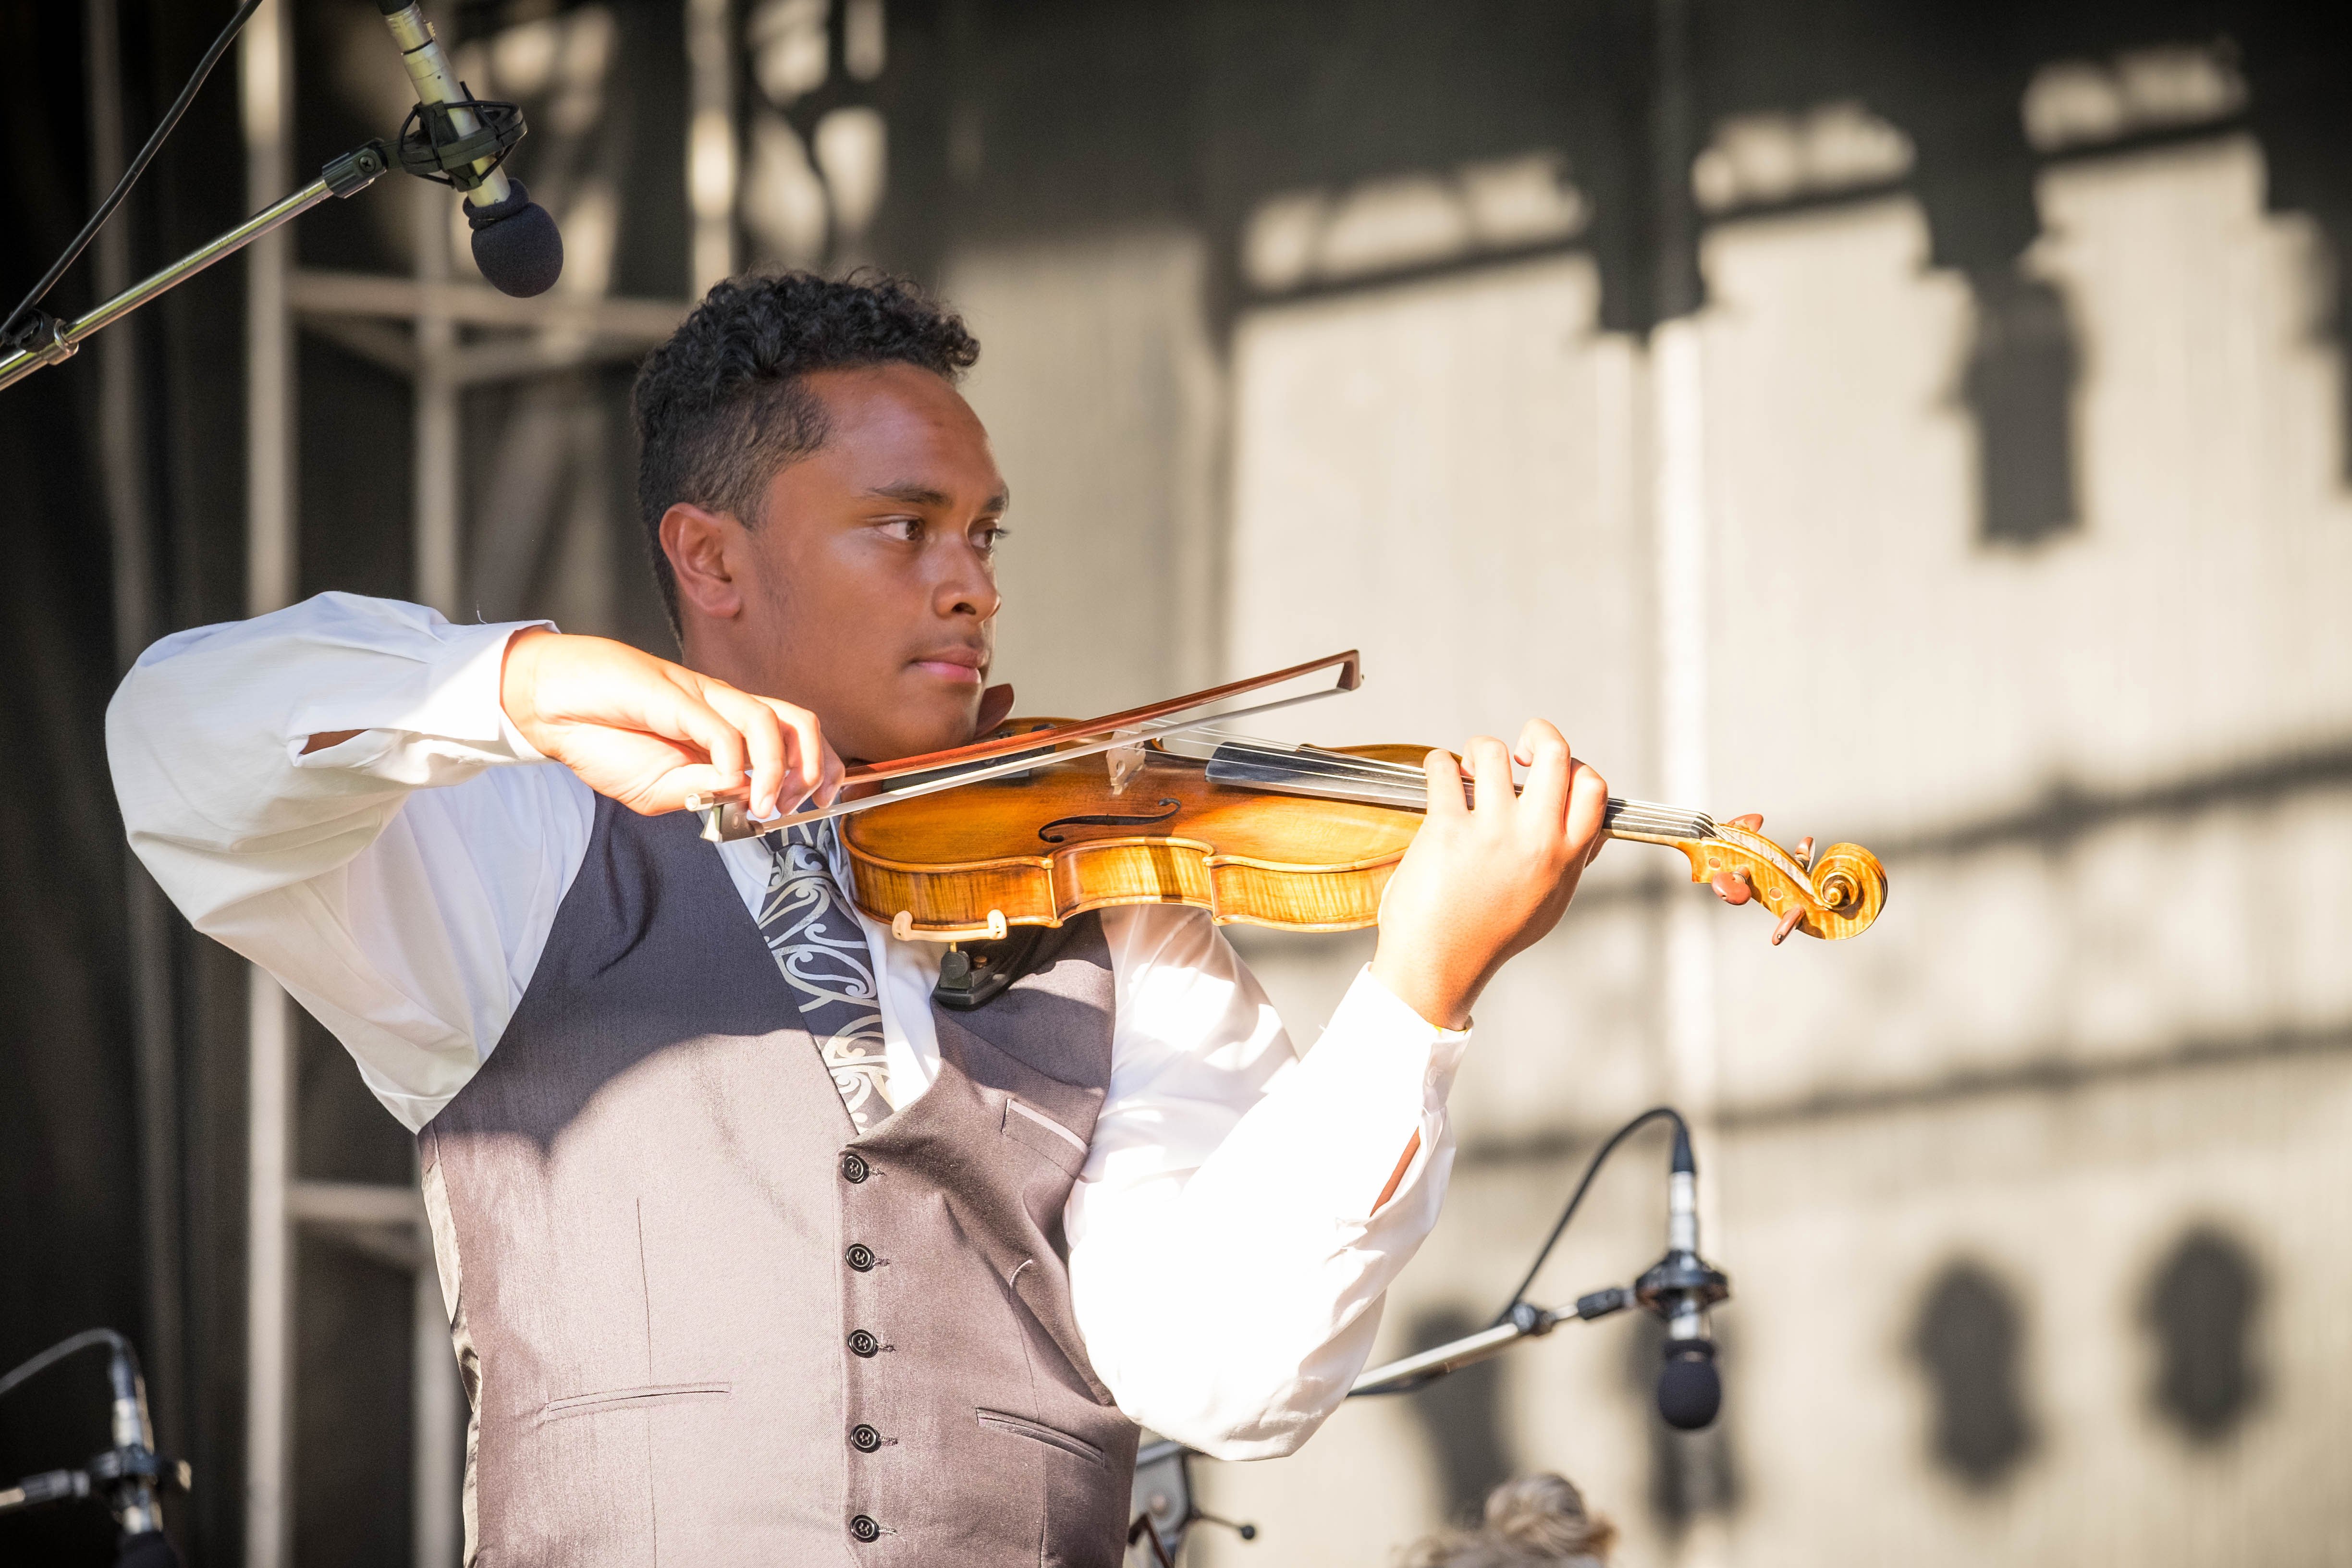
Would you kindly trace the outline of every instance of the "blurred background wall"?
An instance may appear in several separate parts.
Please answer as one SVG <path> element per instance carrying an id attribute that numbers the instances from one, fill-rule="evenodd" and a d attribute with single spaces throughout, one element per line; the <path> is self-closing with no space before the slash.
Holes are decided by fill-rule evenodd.
<path id="1" fill-rule="evenodd" d="M 1208 1507 L 1262 1526 L 1255 1545 L 1204 1529 L 1195 1563 L 1378 1563 L 1515 1471 L 1560 1468 L 1626 1528 L 1625 1564 L 2352 1563 L 2351 1399 L 2352 895 L 2332 853 L 2352 846 L 2352 458 L 2343 384 L 2352 166 L 2341 16 L 2283 4 L 1861 5 L 1847 0 L 604 0 L 429 6 L 478 94 L 523 101 L 533 129 L 513 164 L 563 224 L 570 260 L 551 302 L 509 310 L 475 285 L 445 195 L 391 181 L 305 218 L 282 255 L 224 265 L 0 401 L 9 556 L 0 721 L 19 772 L 0 815 L 7 1090 L 0 1096 L 0 1362 L 102 1319 L 141 1336 L 167 1443 L 198 1468 L 174 1523 L 203 1563 L 249 1562 L 248 1289 L 255 1237 L 289 1237 L 286 1562 L 446 1563 L 454 1402 L 409 1219 L 412 1150 L 322 1031 L 294 1022 L 288 1214 L 252 1228 L 248 1106 L 259 1004 L 238 963 L 189 934 L 126 860 L 104 780 L 99 718 L 119 669 L 153 637 L 327 587 L 425 598 L 460 616 L 539 616 L 671 651 L 644 569 L 625 405 L 631 365 L 711 279 L 748 267 L 904 269 L 963 307 L 985 350 L 970 387 L 1018 494 L 1000 663 L 1031 712 L 1088 713 L 1354 645 L 1371 683 L 1285 732 L 1325 741 L 1454 741 L 1547 713 L 1626 793 L 1873 847 L 1893 879 L 1888 912 L 1859 942 L 1768 947 L 1765 921 L 1680 886 L 1672 856 L 1613 847 L 1560 930 L 1496 984 L 1454 1099 L 1463 1144 L 1445 1221 L 1390 1300 L 1380 1354 L 1411 1351 L 1491 1318 L 1600 1137 L 1642 1105 L 1671 1098 L 1699 1121 L 1710 1255 L 1733 1275 L 1721 1426 L 1675 1438 L 1646 1412 L 1656 1345 L 1627 1319 L 1560 1331 L 1417 1396 L 1347 1407 L 1293 1460 L 1200 1468 Z M 406 111 L 404 79 L 369 5 L 273 0 L 58 306 L 73 310 L 209 237 Z M 11 64 L 0 279 L 30 282 L 149 130 L 227 7 L 0 5 Z M 1660 1246 L 1662 1143 L 1622 1154 L 1535 1294 L 1555 1302 L 1636 1273 Z M 0 1469 L 12 1477 L 101 1447 L 94 1367 L 0 1407 Z M 1234 931 L 1306 1047 L 1370 944 Z M 0 1555 L 103 1551 L 92 1520 L 0 1524 Z"/>

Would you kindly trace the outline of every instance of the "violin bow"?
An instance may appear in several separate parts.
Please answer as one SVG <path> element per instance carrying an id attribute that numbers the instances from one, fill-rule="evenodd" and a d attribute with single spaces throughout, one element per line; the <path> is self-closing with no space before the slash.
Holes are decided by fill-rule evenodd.
<path id="1" fill-rule="evenodd" d="M 857 797 L 754 821 L 747 812 L 748 785 L 686 797 L 685 805 L 703 816 L 703 837 L 718 842 L 751 837 L 802 823 L 830 819 L 1024 771 L 1050 754 L 1056 763 L 1140 746 L 1144 742 L 1300 705 L 1360 688 L 1360 655 L 1353 649 L 1194 693 L 1076 723 L 1003 736 L 940 752 L 846 769 L 843 786 L 881 785 Z M 1687 857 L 1694 882 L 1707 882 L 1729 903 L 1760 902 L 1775 918 L 1774 946 L 1796 931 L 1833 941 L 1856 935 L 1874 923 L 1886 895 L 1886 873 L 1874 856 L 1858 845 L 1835 844 L 1816 855 L 1808 837 L 1792 852 L 1762 835 L 1758 816 L 1721 821 L 1683 808 L 1611 797 L 1604 812 L 1604 835 L 1675 848 Z M 1227 736 L 1207 761 L 1211 782 L 1417 809 L 1426 803 L 1423 770 L 1310 746 L 1276 744 Z M 1202 710 L 1328 670 L 1339 672 L 1330 686 L 1220 712 Z"/>
<path id="2" fill-rule="evenodd" d="M 717 843 L 754 837 L 803 823 L 830 819 L 1024 771 L 1050 752 L 1057 763 L 1117 750 L 1211 724 L 1276 711 L 1357 689 L 1362 683 L 1360 652 L 1352 648 L 1285 668 L 1131 710 L 1063 726 L 1005 736 L 887 763 L 854 765 L 845 772 L 843 790 L 862 784 L 886 784 L 873 793 L 755 821 L 747 812 L 748 784 L 722 791 L 688 795 L 684 805 L 703 816 L 703 837 Z M 1330 669 L 1338 670 L 1334 685 L 1215 714 L 1199 710 Z"/>

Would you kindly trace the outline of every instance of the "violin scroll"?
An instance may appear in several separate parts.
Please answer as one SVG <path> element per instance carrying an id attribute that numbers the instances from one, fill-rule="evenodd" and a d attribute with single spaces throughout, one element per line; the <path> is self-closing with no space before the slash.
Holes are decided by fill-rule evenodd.
<path id="1" fill-rule="evenodd" d="M 1714 837 L 1675 839 L 1692 866 L 1692 881 L 1709 883 L 1728 904 L 1759 901 L 1779 920 L 1771 941 L 1777 945 L 1795 931 L 1831 941 L 1859 935 L 1875 921 L 1887 897 L 1887 877 L 1878 859 L 1860 845 L 1841 843 L 1813 856 L 1809 837 L 1792 852 L 1761 834 L 1761 816 L 1750 814 L 1717 824 Z"/>

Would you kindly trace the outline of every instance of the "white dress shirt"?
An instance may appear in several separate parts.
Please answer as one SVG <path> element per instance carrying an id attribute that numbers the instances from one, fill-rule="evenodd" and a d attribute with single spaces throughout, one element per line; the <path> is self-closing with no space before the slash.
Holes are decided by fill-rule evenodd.
<path id="1" fill-rule="evenodd" d="M 193 924 L 268 970 L 347 1047 L 370 1090 L 411 1131 L 428 1123 L 494 1049 L 529 983 L 593 830 L 593 795 L 573 773 L 542 758 L 507 721 L 499 698 L 503 648 L 518 625 L 455 626 L 427 608 L 331 593 L 265 617 L 174 634 L 143 654 L 109 706 L 108 754 L 132 847 Z M 1385 1289 L 1434 1224 L 1454 1154 L 1445 1099 L 1468 1036 L 1435 1028 L 1361 973 L 1309 1055 L 1300 1057 L 1257 983 L 1205 913 L 1171 905 L 1103 910 L 1117 995 L 1111 1081 L 1065 1216 L 1074 1310 L 1096 1370 L 1132 1420 L 1223 1458 L 1278 1457 L 1304 1442 L 1341 1398 L 1369 1353 Z M 940 1062 L 929 1002 L 940 951 L 862 916 L 877 964 L 892 1098 L 903 1107 L 936 1079 Z M 750 840 L 716 847 L 753 919 L 768 879 L 768 851 Z M 1421 1147 L 1389 1203 L 1372 1208 L 1416 1131 Z M 305 755 L 310 735 L 352 730 L 358 736 Z"/>

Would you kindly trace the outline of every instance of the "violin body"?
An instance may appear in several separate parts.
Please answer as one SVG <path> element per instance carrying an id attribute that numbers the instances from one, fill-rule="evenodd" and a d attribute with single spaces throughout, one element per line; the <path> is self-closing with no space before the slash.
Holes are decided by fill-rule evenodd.
<path id="1" fill-rule="evenodd" d="M 842 839 L 853 866 L 854 898 L 869 915 L 896 922 L 904 910 L 908 935 L 984 940 L 996 913 L 1004 926 L 1055 925 L 1087 910 L 1128 904 L 1177 902 L 1208 910 L 1218 923 L 1250 923 L 1293 931 L 1340 931 L 1375 924 L 1381 892 L 1420 825 L 1420 814 L 1392 806 L 1269 794 L 1212 783 L 1199 761 L 1142 746 L 1139 764 L 1114 791 L 1112 756 L 1097 754 L 879 808 L 843 820 Z M 1417 764 L 1425 752 L 1409 747 L 1368 747 L 1349 753 Z"/>
<path id="2" fill-rule="evenodd" d="M 841 820 L 858 905 L 903 938 L 982 942 L 1019 926 L 1053 926 L 1087 910 L 1129 904 L 1176 902 L 1207 910 L 1214 921 L 1306 931 L 1342 931 L 1376 924 L 1382 890 L 1421 824 L 1426 795 L 1420 765 L 1429 748 L 1405 745 L 1285 749 L 1245 743 L 1205 761 L 1147 743 L 1061 761 L 1043 754 L 1026 771 L 885 805 Z M 1780 920 L 1774 942 L 1796 930 L 1832 941 L 1857 934 L 1874 921 L 1886 897 L 1885 871 L 1861 846 L 1835 844 L 1815 859 L 1767 839 L 1749 818 L 1718 825 L 1698 814 L 1612 799 L 1603 831 L 1682 850 L 1695 882 L 1712 882 L 1731 902 L 1757 901 Z M 1219 781 L 1221 761 L 1229 778 L 1240 765 L 1256 784 Z M 1055 721 L 1019 721 L 1006 731 L 1044 728 Z M 1249 753 L 1241 764 L 1223 760 L 1236 749 Z"/>

